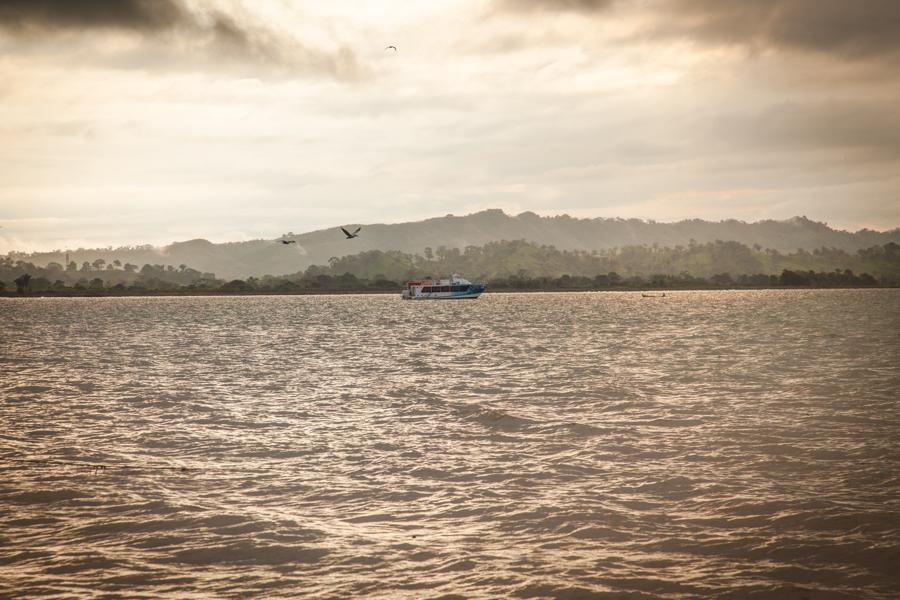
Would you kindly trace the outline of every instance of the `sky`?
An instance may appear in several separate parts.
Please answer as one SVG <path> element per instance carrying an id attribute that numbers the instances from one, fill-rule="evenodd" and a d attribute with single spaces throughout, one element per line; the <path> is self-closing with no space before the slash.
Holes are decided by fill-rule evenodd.
<path id="1" fill-rule="evenodd" d="M 0 252 L 165 243 L 201 237 L 215 241 L 246 240 L 345 224 L 404 221 L 494 208 L 583 217 L 631 217 L 670 221 L 689 218 L 759 220 L 805 216 L 844 229 L 900 227 L 900 1 L 884 0 L 437 0 L 415 2 L 251 0 L 0 0 Z"/>

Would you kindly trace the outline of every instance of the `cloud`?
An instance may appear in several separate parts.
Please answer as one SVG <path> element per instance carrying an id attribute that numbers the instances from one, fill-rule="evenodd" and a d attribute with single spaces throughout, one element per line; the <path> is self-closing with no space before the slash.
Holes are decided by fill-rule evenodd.
<path id="1" fill-rule="evenodd" d="M 79 29 L 112 28 L 136 31 L 157 31 L 183 24 L 194 24 L 193 16 L 174 0 L 81 0 L 0 0 L 0 26 L 19 31 L 46 29 Z"/>
<path id="2" fill-rule="evenodd" d="M 477 0 L 361 8 L 355 1 L 324 4 L 264 0 L 118 0 L 130 8 L 98 16 L 90 1 L 0 0 L 0 205 L 5 219 L 95 214 L 110 220 L 37 226 L 20 235 L 36 240 L 93 235 L 96 243 L 144 240 L 160 243 L 193 237 L 276 236 L 285 221 L 297 232 L 347 220 L 402 220 L 492 206 L 597 216 L 780 218 L 803 213 L 832 222 L 896 227 L 900 216 L 900 113 L 894 107 L 899 85 L 890 30 L 892 6 L 861 0 L 803 2 L 784 0 Z M 365 85 L 334 85 L 331 81 L 364 77 Z M 398 44 L 400 53 L 382 51 L 389 42 Z M 48 15 L 51 4 L 64 13 Z"/>
<path id="3" fill-rule="evenodd" d="M 900 3 L 896 0 L 495 0 L 492 5 L 497 11 L 524 14 L 535 12 L 577 13 L 586 16 L 608 15 L 613 7 L 618 17 L 629 16 L 641 18 L 645 23 L 639 36 L 642 40 L 657 40 L 661 38 L 680 38 L 703 44 L 748 46 L 757 49 L 778 49 L 801 50 L 840 55 L 849 58 L 862 58 L 897 53 L 900 49 Z"/>
<path id="4" fill-rule="evenodd" d="M 651 30 L 658 34 L 684 37 L 701 42 L 743 45 L 813 51 L 852 57 L 863 57 L 895 53 L 900 49 L 900 2 L 894 0 L 755 0 L 664 0 L 659 5 L 661 9 Z"/>
<path id="5" fill-rule="evenodd" d="M 496 4 L 497 8 L 502 11 L 504 10 L 514 12 L 532 12 L 536 11 L 557 12 L 594 12 L 608 8 L 617 0 L 499 0 Z"/>
<path id="6" fill-rule="evenodd" d="M 245 15 L 236 16 L 200 5 L 188 5 L 179 0 L 0 0 L 0 30 L 10 33 L 19 50 L 30 45 L 49 50 L 48 34 L 84 34 L 85 45 L 99 48 L 95 56 L 97 63 L 122 68 L 168 67 L 177 70 L 196 68 L 213 69 L 220 67 L 244 69 L 242 74 L 262 76 L 274 74 L 288 76 L 298 74 L 328 77 L 343 80 L 363 79 L 367 72 L 352 50 L 343 45 L 334 49 L 316 48 L 256 23 Z M 103 49 L 97 36 L 88 36 L 98 31 L 128 35 L 137 39 L 138 44 L 124 49 L 118 47 L 113 55 Z"/>
<path id="7" fill-rule="evenodd" d="M 852 164 L 900 160 L 900 116 L 893 109 L 894 103 L 890 101 L 860 99 L 852 101 L 784 102 L 770 106 L 755 114 L 726 115 L 711 121 L 708 133 L 709 140 L 730 141 L 739 146 L 755 147 L 763 151 L 795 152 L 804 150 L 812 152 L 835 151 L 846 160 L 849 154 L 854 152 Z"/>

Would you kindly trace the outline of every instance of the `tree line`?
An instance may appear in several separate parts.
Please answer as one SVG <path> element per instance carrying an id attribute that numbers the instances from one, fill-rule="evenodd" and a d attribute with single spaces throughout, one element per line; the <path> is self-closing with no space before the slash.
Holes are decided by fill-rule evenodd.
<path id="1" fill-rule="evenodd" d="M 65 266 L 56 262 L 51 262 L 42 267 L 27 261 L 6 256 L 0 259 L 0 292 L 13 290 L 17 293 L 86 293 L 154 291 L 176 291 L 189 286 L 217 289 L 221 282 L 211 273 L 200 272 L 185 265 L 171 266 L 146 264 L 141 267 L 115 259 L 107 263 L 104 259 L 97 259 L 91 262 L 84 261 L 82 265 L 72 262 Z"/>
<path id="2" fill-rule="evenodd" d="M 827 287 L 900 285 L 900 245 L 892 242 L 851 253 L 833 248 L 786 253 L 722 241 L 671 247 L 631 246 L 605 251 L 567 251 L 523 241 L 504 241 L 463 248 L 425 248 L 422 254 L 374 250 L 332 259 L 325 265 L 314 265 L 292 274 L 227 280 L 188 267 L 146 264 L 141 267 L 114 259 L 64 265 L 52 262 L 43 267 L 9 256 L 0 259 L 0 292 L 54 294 L 227 293 L 300 293 L 398 290 L 407 279 L 459 273 L 468 278 L 487 282 L 493 290 L 578 290 L 601 289 L 808 286 Z"/>

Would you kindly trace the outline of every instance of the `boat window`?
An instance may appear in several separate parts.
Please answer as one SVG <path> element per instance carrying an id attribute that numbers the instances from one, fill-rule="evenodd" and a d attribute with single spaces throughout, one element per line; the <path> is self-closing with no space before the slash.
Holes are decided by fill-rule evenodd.
<path id="1" fill-rule="evenodd" d="M 425 293 L 431 293 L 432 291 L 432 287 L 428 286 L 424 287 L 423 286 L 422 292 Z"/>
<path id="2" fill-rule="evenodd" d="M 450 286 L 442 286 L 440 289 L 441 292 L 449 292 L 450 290 Z"/>

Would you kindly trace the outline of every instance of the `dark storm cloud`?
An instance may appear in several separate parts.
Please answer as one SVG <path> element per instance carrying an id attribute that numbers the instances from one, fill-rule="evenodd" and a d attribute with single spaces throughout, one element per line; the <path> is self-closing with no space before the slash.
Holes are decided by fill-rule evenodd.
<path id="1" fill-rule="evenodd" d="M 278 34 L 260 25 L 237 20 L 233 16 L 217 10 L 192 11 L 180 0 L 0 0 L 0 29 L 11 33 L 14 39 L 23 42 L 43 43 L 48 33 L 69 32 L 119 31 L 146 39 L 150 44 L 136 51 L 102 59 L 108 64 L 120 67 L 159 67 L 167 65 L 173 68 L 255 68 L 247 75 L 262 75 L 270 73 L 282 76 L 300 73 L 346 80 L 358 80 L 366 75 L 353 52 L 347 48 L 330 51 L 307 46 L 292 38 Z"/>
<path id="2" fill-rule="evenodd" d="M 191 16 L 176 0 L 0 0 L 0 26 L 11 29 L 73 29 L 114 28 L 141 31 L 157 31 L 193 21 Z"/>
<path id="3" fill-rule="evenodd" d="M 647 20 L 641 39 L 682 38 L 701 43 L 751 46 L 757 49 L 774 48 L 796 49 L 859 57 L 890 54 L 900 51 L 900 1 L 895 0 L 566 0 L 496 0 L 493 7 L 510 13 L 547 12 L 575 12 L 588 15 L 607 15 L 614 6 L 618 15 L 629 14 Z"/>
<path id="4" fill-rule="evenodd" d="M 175 30 L 195 35 L 199 33 L 213 37 L 217 43 L 237 47 L 243 47 L 249 51 L 259 50 L 258 32 L 252 33 L 229 16 L 217 11 L 202 15 L 192 13 L 178 0 L 0 0 L 0 26 L 19 34 L 39 33 L 62 30 L 80 31 L 102 29 L 111 29 L 147 35 Z"/>
<path id="5" fill-rule="evenodd" d="M 895 0 L 738 0 L 669 0 L 660 3 L 661 13 L 652 29 L 656 34 L 681 36 L 704 42 L 796 49 L 842 54 L 851 57 L 893 53 L 900 50 L 900 2 Z"/>

